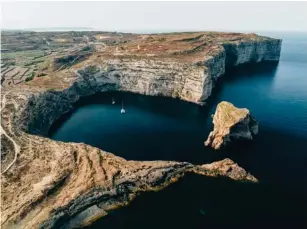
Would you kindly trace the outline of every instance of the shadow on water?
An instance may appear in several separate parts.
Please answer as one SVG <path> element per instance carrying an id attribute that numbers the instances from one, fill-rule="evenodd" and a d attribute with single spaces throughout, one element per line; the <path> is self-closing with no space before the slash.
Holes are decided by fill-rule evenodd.
<path id="1" fill-rule="evenodd" d="M 146 228 L 211 228 L 258 228 L 304 228 L 305 224 L 304 214 L 306 199 L 302 192 L 298 192 L 294 195 L 284 190 L 279 190 L 271 186 L 238 182 L 225 178 L 211 178 L 193 174 L 188 174 L 183 179 L 160 192 L 156 193 L 143 193 L 131 203 L 130 207 L 125 207 L 112 212 L 106 217 L 96 222 L 89 228 L 112 228 L 116 229 L 127 228 L 141 229 Z"/>
<path id="2" fill-rule="evenodd" d="M 219 80 L 215 89 L 206 106 L 202 107 L 189 103 L 169 98 L 134 95 L 130 93 L 109 92 L 81 99 L 75 106 L 75 110 L 71 113 L 64 116 L 51 128 L 50 135 L 53 139 L 67 141 L 84 142 L 128 159 L 137 160 L 165 160 L 186 161 L 196 164 L 202 164 L 223 159 L 229 157 L 260 180 L 260 184 L 254 184 L 237 182 L 224 178 L 209 178 L 193 174 L 189 174 L 177 183 L 158 193 L 142 193 L 130 206 L 116 210 L 90 227 L 92 228 L 226 228 L 306 228 L 307 208 L 307 156 L 306 152 L 307 144 L 307 138 L 302 131 L 296 135 L 265 124 L 268 111 L 262 112 L 267 96 L 271 96 L 270 91 L 274 84 L 275 76 L 280 66 L 274 63 L 267 64 L 247 65 L 232 69 L 228 69 L 226 74 Z M 204 146 L 203 143 L 212 129 L 212 120 L 210 116 L 215 111 L 216 105 L 222 100 L 227 100 L 240 107 L 248 107 L 253 112 L 261 111 L 254 116 L 260 119 L 260 133 L 253 141 L 235 143 L 218 152 Z M 119 112 L 122 99 L 128 112 L 122 117 Z M 66 131 L 58 131 L 65 121 L 68 127 Z M 109 105 L 114 95 L 117 101 L 116 106 Z M 73 116 L 74 111 L 80 115 Z M 261 99 L 265 101 L 259 103 Z"/>
<path id="3" fill-rule="evenodd" d="M 226 69 L 226 73 L 224 79 L 234 79 L 236 80 L 241 77 L 251 77 L 255 76 L 256 77 L 260 74 L 266 73 L 265 74 L 270 77 L 274 77 L 278 67 L 279 63 L 280 62 L 269 62 L 245 64 L 234 67 L 229 67 Z"/>
<path id="4" fill-rule="evenodd" d="M 74 110 L 64 115 L 52 125 L 48 135 L 55 140 L 79 142 L 83 142 L 123 157 L 129 160 L 166 160 L 189 161 L 192 157 L 193 152 L 205 152 L 204 141 L 207 135 L 206 123 L 208 119 L 209 109 L 208 105 L 203 107 L 176 99 L 161 97 L 155 97 L 140 95 L 124 92 L 106 92 L 80 99 L 74 106 Z M 125 115 L 121 115 L 119 111 L 121 107 L 121 101 L 124 101 L 124 105 L 127 112 Z M 116 105 L 109 105 L 112 98 L 116 98 Z M 195 155 L 193 161 L 196 162 L 203 159 Z M 211 154 L 215 158 L 210 158 L 209 161 L 216 160 L 215 154 Z"/>
<path id="5" fill-rule="evenodd" d="M 243 79 L 248 80 L 250 80 L 254 78 L 265 77 L 269 79 L 270 84 L 273 83 L 274 78 L 276 74 L 278 68 L 279 62 L 263 62 L 265 63 L 247 64 L 241 65 L 234 67 L 227 67 L 225 73 L 226 71 L 225 75 L 221 76 L 217 82 L 212 94 L 209 99 L 208 102 L 209 107 L 212 108 L 212 105 L 216 104 L 217 99 L 218 100 L 221 90 L 230 83 L 235 82 L 236 82 Z"/>

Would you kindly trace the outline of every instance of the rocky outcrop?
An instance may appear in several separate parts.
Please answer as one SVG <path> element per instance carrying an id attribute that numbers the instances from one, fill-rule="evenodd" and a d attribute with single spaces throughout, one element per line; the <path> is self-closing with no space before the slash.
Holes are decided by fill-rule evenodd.
<path id="1" fill-rule="evenodd" d="M 40 112 L 36 114 L 25 115 L 27 124 L 26 130 L 32 133 L 37 133 L 38 129 L 42 135 L 46 135 L 51 124 L 64 113 L 69 112 L 73 104 L 81 97 L 86 96 L 105 91 L 126 91 L 153 96 L 164 96 L 176 98 L 203 105 L 210 96 L 218 78 L 222 76 L 225 72 L 226 65 L 234 66 L 246 63 L 252 63 L 264 61 L 278 61 L 280 56 L 281 40 L 270 39 L 256 42 L 252 41 L 241 44 L 234 43 L 224 44 L 213 49 L 214 56 L 206 56 L 203 62 L 196 64 L 190 64 L 184 63 L 170 59 L 163 60 L 133 58 L 109 59 L 107 63 L 104 62 L 99 64 L 94 62 L 79 69 L 75 69 L 75 73 L 77 78 L 73 84 L 68 88 L 61 91 L 49 91 L 34 95 L 29 100 L 26 112 Z M 48 116 L 43 115 L 46 113 L 45 109 L 48 109 Z M 41 125 L 34 127 L 35 123 Z M 33 110 L 33 105 L 37 108 Z"/>
<path id="2" fill-rule="evenodd" d="M 139 161 L 129 161 L 91 146 L 83 144 L 58 142 L 45 137 L 49 125 L 62 114 L 70 110 L 72 102 L 78 99 L 77 95 L 69 92 L 73 89 L 68 89 L 64 91 L 50 91 L 44 92 L 11 90 L 2 96 L 2 118 L 3 128 L 0 133 L 5 139 L 3 148 L 6 152 L 5 158 L 13 160 L 2 163 L 1 186 L 2 191 L 1 222 L 2 228 L 73 228 L 87 225 L 101 217 L 106 215 L 109 210 L 126 205 L 138 195 L 143 192 L 161 189 L 176 181 L 186 173 L 192 172 L 207 176 L 224 176 L 234 180 L 256 182 L 257 179 L 229 159 L 203 165 L 193 165 L 186 162 L 152 161 L 145 162 Z M 82 96 L 85 91 L 79 91 L 77 86 L 73 91 L 78 91 Z M 27 131 L 37 135 L 29 134 L 23 131 L 23 127 Z"/>
<path id="3" fill-rule="evenodd" d="M 1 137 L 3 145 L 1 154 L 6 158 L 1 161 L 1 187 L 2 191 L 1 224 L 3 228 L 67 228 L 85 225 L 106 214 L 108 210 L 128 204 L 133 198 L 142 192 L 161 189 L 174 182 L 188 172 L 193 172 L 208 176 L 224 176 L 241 181 L 257 181 L 254 177 L 229 159 L 205 165 L 195 165 L 185 162 L 155 161 L 145 162 L 129 161 L 99 149 L 83 144 L 57 142 L 47 138 L 48 130 L 55 120 L 72 109 L 72 105 L 81 97 L 109 90 L 129 91 L 153 96 L 157 95 L 175 97 L 202 105 L 210 95 L 217 79 L 224 74 L 226 65 L 233 66 L 249 62 L 270 61 L 278 61 L 281 41 L 274 39 L 242 34 L 212 33 L 188 33 L 153 35 L 123 35 L 124 42 L 119 42 L 120 46 L 104 44 L 102 50 L 73 65 L 68 57 L 69 67 L 60 68 L 53 74 L 33 80 L 19 88 L 13 87 L 1 91 Z"/>
<path id="4" fill-rule="evenodd" d="M 223 146 L 232 141 L 238 139 L 243 139 L 252 140 L 254 136 L 258 134 L 258 123 L 252 115 L 248 109 L 244 108 L 241 109 L 236 107 L 232 104 L 228 102 L 223 101 L 217 105 L 216 111 L 213 118 L 214 130 L 210 132 L 209 136 L 205 143 L 206 146 L 210 146 L 215 149 L 219 149 Z"/>
<path id="5" fill-rule="evenodd" d="M 198 166 L 185 162 L 155 161 L 144 162 L 138 161 L 129 161 L 91 146 L 83 144 L 58 142 L 45 138 L 21 133 L 16 142 L 21 149 L 18 161 L 6 172 L 2 176 L 2 190 L 3 194 L 1 223 L 3 228 L 73 228 L 86 225 L 100 217 L 106 215 L 109 210 L 126 205 L 140 193 L 146 191 L 159 190 L 176 181 L 187 172 L 193 172 L 207 176 L 225 176 L 235 180 L 255 182 L 258 180 L 232 161 L 228 159 L 210 164 Z"/>

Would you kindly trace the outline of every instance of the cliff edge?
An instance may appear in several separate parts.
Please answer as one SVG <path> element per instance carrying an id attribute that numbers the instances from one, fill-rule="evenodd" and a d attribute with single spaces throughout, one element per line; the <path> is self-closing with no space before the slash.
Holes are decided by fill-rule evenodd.
<path id="1" fill-rule="evenodd" d="M 49 128 L 55 120 L 72 109 L 72 105 L 81 97 L 109 90 L 128 91 L 136 93 L 174 97 L 202 105 L 211 94 L 217 79 L 225 73 L 226 66 L 234 66 L 246 63 L 266 61 L 279 61 L 281 40 L 258 36 L 254 34 L 200 32 L 193 33 L 152 34 L 148 35 L 108 33 L 99 44 L 91 44 L 96 47 L 77 61 L 74 54 L 68 53 L 67 58 L 62 55 L 60 60 L 56 57 L 56 68 L 50 67 L 45 76 L 35 77 L 28 82 L 20 84 L 8 84 L 3 87 L 1 93 L 1 188 L 2 192 L 1 221 L 2 228 L 71 228 L 87 224 L 104 215 L 110 209 L 127 204 L 141 192 L 160 189 L 174 182 L 187 172 L 194 172 L 208 176 L 226 176 L 235 180 L 256 182 L 254 177 L 229 159 L 206 165 L 195 165 L 185 162 L 155 161 L 146 162 L 136 161 L 128 161 L 115 155 L 85 144 L 65 143 L 48 139 Z M 64 61 L 64 66 L 59 66 Z"/>

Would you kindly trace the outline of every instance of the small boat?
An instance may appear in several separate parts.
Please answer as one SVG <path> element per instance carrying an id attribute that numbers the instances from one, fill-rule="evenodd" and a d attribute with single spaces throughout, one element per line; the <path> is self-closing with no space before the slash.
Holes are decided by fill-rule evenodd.
<path id="1" fill-rule="evenodd" d="M 122 105 L 121 114 L 124 114 L 126 112 L 124 108 L 123 102 L 122 100 Z"/>
<path id="2" fill-rule="evenodd" d="M 112 100 L 112 104 L 115 104 L 115 101 L 113 96 Z"/>

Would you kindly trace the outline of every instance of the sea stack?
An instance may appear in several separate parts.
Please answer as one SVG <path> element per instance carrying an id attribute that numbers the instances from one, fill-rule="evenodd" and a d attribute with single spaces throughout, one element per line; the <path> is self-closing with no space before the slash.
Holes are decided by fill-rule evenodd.
<path id="1" fill-rule="evenodd" d="M 63 115 L 73 111 L 74 104 L 82 98 L 102 92 L 115 91 L 122 91 L 154 96 L 172 97 L 198 104 L 205 104 L 212 93 L 220 77 L 225 77 L 226 68 L 243 64 L 263 62 L 279 62 L 282 40 L 250 34 L 215 32 L 191 32 L 155 34 L 133 34 L 106 32 L 93 33 L 89 32 L 80 33 L 54 32 L 47 33 L 31 32 L 2 32 L 1 37 L 13 56 L 20 55 L 16 50 L 24 51 L 31 47 L 31 52 L 40 53 L 46 46 L 44 42 L 36 41 L 36 37 L 45 37 L 54 49 L 51 55 L 46 56 L 41 68 L 31 74 L 38 64 L 31 61 L 29 70 L 24 68 L 24 61 L 15 58 L 13 64 L 7 60 L 2 60 L 8 73 L 4 72 L 1 83 L 1 138 L 2 142 L 1 179 L 2 202 L 0 223 L 2 228 L 41 228 L 45 229 L 79 227 L 103 216 L 108 210 L 127 205 L 140 193 L 161 189 L 178 180 L 186 172 L 195 172 L 208 176 L 225 176 L 238 180 L 255 180 L 246 172 L 236 168 L 236 164 L 228 161 L 213 165 L 197 166 L 184 162 L 156 161 L 130 161 L 86 144 L 56 141 L 49 138 L 49 131 L 53 123 Z M 251 134 L 250 117 L 241 116 L 236 122 L 232 121 L 228 127 L 227 139 L 234 135 Z M 240 127 L 240 132 L 234 131 L 231 127 L 245 121 L 244 117 L 248 120 L 246 126 Z M 217 135 L 222 128 L 218 127 L 218 113 L 212 141 L 218 139 Z M 84 36 L 88 36 L 95 47 L 84 46 Z M 38 77 L 42 72 L 49 76 Z M 24 71 L 29 71 L 29 75 L 24 75 Z M 64 48 L 62 41 L 66 42 Z"/>
<path id="2" fill-rule="evenodd" d="M 244 108 L 237 108 L 232 104 L 225 101 L 221 101 L 217 106 L 216 111 L 213 118 L 214 130 L 210 132 L 208 138 L 205 142 L 205 145 L 213 147 L 215 149 L 220 149 L 221 147 L 234 140 L 241 139 L 253 140 L 254 136 L 258 134 L 258 123 L 254 117 L 253 117 L 248 109 Z"/>

